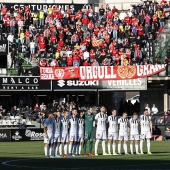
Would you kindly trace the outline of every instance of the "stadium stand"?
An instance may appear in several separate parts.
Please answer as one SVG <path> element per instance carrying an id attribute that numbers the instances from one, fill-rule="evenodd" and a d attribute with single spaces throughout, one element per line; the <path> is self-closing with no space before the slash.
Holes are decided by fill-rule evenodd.
<path id="1" fill-rule="evenodd" d="M 84 6 L 81 10 L 74 12 L 69 9 L 69 8 L 65 11 L 57 6 L 42 10 L 38 12 L 30 10 L 29 6 L 25 6 L 24 10 L 18 8 L 18 10 L 8 9 L 3 5 L 2 11 L 3 23 L 1 23 L 1 40 L 6 38 L 9 40 L 11 47 L 11 57 L 10 74 L 26 75 L 37 75 L 39 66 L 43 67 L 47 66 L 56 67 L 100 65 L 100 66 L 115 65 L 122 65 L 145 64 L 167 62 L 167 60 L 164 61 L 154 60 L 151 54 L 152 50 L 152 41 L 158 38 L 161 31 L 162 31 L 170 13 L 165 9 L 169 9 L 169 3 L 152 3 L 145 1 L 139 4 L 132 4 L 132 10 L 124 11 L 125 10 L 120 11 L 115 7 L 111 8 L 107 4 L 105 8 L 101 6 L 99 9 L 99 15 L 96 14 L 89 4 L 88 9 Z"/>

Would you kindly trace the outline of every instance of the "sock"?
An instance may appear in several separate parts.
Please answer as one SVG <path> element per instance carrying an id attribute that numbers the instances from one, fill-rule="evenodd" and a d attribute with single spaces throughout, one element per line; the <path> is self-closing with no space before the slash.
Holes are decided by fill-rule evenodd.
<path id="1" fill-rule="evenodd" d="M 127 144 L 123 143 L 125 144 L 123 145 L 125 154 L 127 153 Z"/>
<path id="2" fill-rule="evenodd" d="M 61 156 L 62 154 L 62 142 L 59 146 L 59 150 Z"/>
<path id="3" fill-rule="evenodd" d="M 121 144 L 119 142 L 118 147 L 118 153 L 121 154 Z"/>
<path id="4" fill-rule="evenodd" d="M 67 154 L 67 144 L 64 144 L 64 154 Z"/>
<path id="5" fill-rule="evenodd" d="M 102 144 L 103 154 L 107 153 L 105 151 L 105 141 L 102 141 Z"/>
<path id="6" fill-rule="evenodd" d="M 52 147 L 50 145 L 49 150 L 49 156 L 52 156 Z"/>
<path id="7" fill-rule="evenodd" d="M 86 153 L 87 141 L 85 140 L 83 145 L 84 153 L 85 155 Z"/>
<path id="8" fill-rule="evenodd" d="M 111 149 L 111 145 L 112 144 L 108 143 L 108 152 L 110 155 L 111 151 L 110 152 Z"/>
<path id="9" fill-rule="evenodd" d="M 116 143 L 114 143 L 112 144 L 113 154 L 117 153 L 116 152 Z"/>
<path id="10" fill-rule="evenodd" d="M 89 146 L 89 153 L 92 153 L 93 145 L 93 141 L 90 141 Z"/>
<path id="11" fill-rule="evenodd" d="M 58 155 L 59 144 L 56 144 L 55 149 L 55 154 Z"/>
<path id="12" fill-rule="evenodd" d="M 81 144 L 76 144 L 75 147 L 74 151 L 75 149 L 75 154 L 78 154 L 79 146 Z"/>
<path id="13" fill-rule="evenodd" d="M 130 144 L 130 149 L 132 155 L 133 153 L 133 144 Z"/>
<path id="14" fill-rule="evenodd" d="M 72 154 L 72 144 L 69 144 L 69 154 Z"/>
<path id="15" fill-rule="evenodd" d="M 147 149 L 149 153 L 150 151 L 150 139 L 147 139 Z"/>
<path id="16" fill-rule="evenodd" d="M 98 144 L 99 144 L 99 140 L 97 139 L 95 143 L 95 154 L 97 154 Z"/>
<path id="17" fill-rule="evenodd" d="M 48 147 L 45 146 L 44 149 L 45 156 L 47 156 L 48 151 Z"/>
<path id="18" fill-rule="evenodd" d="M 143 140 L 140 140 L 140 152 L 143 153 Z"/>
<path id="19" fill-rule="evenodd" d="M 79 151 L 78 154 L 80 155 L 81 154 L 81 150 L 82 146 L 80 143 L 79 147 Z"/>
<path id="20" fill-rule="evenodd" d="M 140 153 L 138 151 L 138 144 L 135 144 L 136 153 Z"/>
<path id="21" fill-rule="evenodd" d="M 76 154 L 76 150 L 77 144 L 73 144 L 72 147 L 72 153 Z"/>

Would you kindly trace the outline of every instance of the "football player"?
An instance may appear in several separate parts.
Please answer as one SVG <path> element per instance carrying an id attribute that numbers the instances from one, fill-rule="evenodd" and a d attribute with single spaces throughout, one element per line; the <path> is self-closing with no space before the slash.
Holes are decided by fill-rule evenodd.
<path id="1" fill-rule="evenodd" d="M 118 139 L 118 119 L 116 115 L 116 111 L 114 108 L 112 111 L 112 116 L 111 114 L 108 118 L 109 129 L 108 127 L 108 155 L 111 155 L 111 145 L 112 143 L 113 155 L 118 155 L 116 152 L 116 142 Z"/>
<path id="2" fill-rule="evenodd" d="M 94 131 L 93 122 L 94 124 L 94 116 L 92 107 L 88 107 L 87 109 L 87 113 L 85 113 L 85 131 L 84 146 L 84 156 L 88 156 L 88 154 L 86 154 L 86 149 L 88 139 L 89 141 L 89 156 L 94 156 L 94 154 L 92 152 L 93 147 Z"/>
<path id="3" fill-rule="evenodd" d="M 68 156 L 67 152 L 67 148 L 69 135 L 69 130 L 68 132 L 69 128 L 69 122 L 68 115 L 69 117 L 69 113 L 66 109 L 66 111 L 64 111 L 64 116 L 61 120 L 61 145 L 64 144 L 64 157 L 67 157 Z"/>
<path id="4" fill-rule="evenodd" d="M 130 145 L 130 150 L 132 155 L 134 154 L 133 151 L 133 143 L 135 140 L 135 146 L 136 154 L 141 154 L 138 152 L 138 148 L 139 134 L 139 122 L 137 118 L 138 118 L 138 114 L 135 112 L 134 114 L 133 112 L 133 117 L 129 120 L 130 130 L 130 142 L 131 140 Z"/>
<path id="5" fill-rule="evenodd" d="M 84 113 L 82 112 L 80 112 L 80 118 L 78 120 L 78 130 L 77 145 L 76 154 L 79 155 L 81 155 L 81 150 L 84 139 L 84 118 L 83 120 Z"/>
<path id="6" fill-rule="evenodd" d="M 148 153 L 146 154 L 152 154 L 150 150 L 150 140 L 152 132 L 152 125 L 151 116 L 148 115 L 148 110 L 146 109 L 144 109 L 144 114 L 140 116 L 141 133 L 140 138 L 141 136 L 140 143 L 140 150 L 141 154 L 145 154 L 143 152 L 143 142 L 145 138 L 147 141 L 147 149 Z"/>
<path id="7" fill-rule="evenodd" d="M 52 112 L 48 111 L 46 112 L 48 113 L 46 113 L 48 117 L 49 118 L 45 119 L 44 124 L 44 141 L 45 145 L 44 147 L 45 157 L 48 157 L 49 154 L 49 157 L 53 158 L 52 154 L 52 150 L 54 135 L 54 127 L 53 116 Z"/>
<path id="8" fill-rule="evenodd" d="M 101 106 L 100 109 L 100 113 L 96 114 L 95 119 L 97 122 L 96 135 L 95 150 L 95 156 L 98 156 L 98 153 L 97 153 L 99 141 L 102 140 L 102 145 L 103 155 L 107 155 L 105 147 L 106 133 L 106 128 L 107 118 L 107 114 L 105 112 L 106 110 L 104 106 Z"/>
<path id="9" fill-rule="evenodd" d="M 122 117 L 118 119 L 119 131 L 119 137 L 118 141 L 119 139 L 118 148 L 118 154 L 121 155 L 121 144 L 123 140 L 124 142 L 123 146 L 125 154 L 125 155 L 129 155 L 127 151 L 127 147 L 128 135 L 128 123 L 127 114 L 125 111 L 122 115 Z"/>
<path id="10" fill-rule="evenodd" d="M 70 132 L 69 136 L 70 134 L 69 141 L 70 141 L 69 146 L 69 156 L 74 156 L 76 155 L 72 154 L 74 149 L 74 152 L 76 152 L 77 142 L 77 135 L 78 135 L 77 131 L 78 123 L 76 115 L 77 117 L 77 109 L 73 108 L 72 111 L 72 115 L 69 120 L 70 126 L 70 130 L 69 134 Z"/>
<path id="11" fill-rule="evenodd" d="M 55 129 L 54 130 L 54 155 L 55 157 L 59 157 L 62 156 L 62 152 L 61 137 L 61 120 L 60 113 L 59 111 L 54 113 L 55 117 L 53 118 L 54 120 Z M 58 149 L 60 153 L 60 155 L 58 155 L 58 154 Z"/>

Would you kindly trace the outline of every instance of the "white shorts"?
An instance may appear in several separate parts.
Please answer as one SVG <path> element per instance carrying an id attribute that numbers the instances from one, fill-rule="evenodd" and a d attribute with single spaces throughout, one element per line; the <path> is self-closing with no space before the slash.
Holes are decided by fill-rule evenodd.
<path id="1" fill-rule="evenodd" d="M 63 143 L 67 143 L 69 138 L 69 134 L 67 133 L 63 133 L 61 139 L 62 144 Z"/>
<path id="2" fill-rule="evenodd" d="M 147 132 L 141 132 L 140 138 L 142 139 L 146 139 L 144 138 L 149 139 L 151 138 L 151 132 L 149 131 Z"/>
<path id="3" fill-rule="evenodd" d="M 131 134 L 130 136 L 130 140 L 139 140 L 139 134 Z"/>
<path id="4" fill-rule="evenodd" d="M 61 135 L 59 134 L 55 134 L 54 137 L 54 143 L 57 143 L 55 142 L 60 143 L 61 141 Z"/>
<path id="5" fill-rule="evenodd" d="M 70 133 L 69 141 L 73 142 L 77 142 L 77 137 L 76 133 Z"/>
<path id="6" fill-rule="evenodd" d="M 96 133 L 96 139 L 106 140 L 106 130 L 102 131 L 97 130 Z"/>
<path id="7" fill-rule="evenodd" d="M 119 136 L 118 140 L 122 141 L 125 140 L 123 141 L 128 141 L 128 133 L 127 132 L 121 133 L 123 132 L 119 132 Z"/>
<path id="8" fill-rule="evenodd" d="M 44 143 L 47 144 L 53 144 L 54 140 L 54 136 L 52 134 L 51 132 L 51 134 L 47 134 L 47 137 L 44 136 Z"/>
<path id="9" fill-rule="evenodd" d="M 79 142 L 83 142 L 84 140 L 84 135 L 83 134 L 79 134 L 77 138 L 78 143 Z"/>
<path id="10" fill-rule="evenodd" d="M 108 140 L 117 140 L 118 138 L 118 133 L 116 132 L 112 133 L 108 133 Z"/>

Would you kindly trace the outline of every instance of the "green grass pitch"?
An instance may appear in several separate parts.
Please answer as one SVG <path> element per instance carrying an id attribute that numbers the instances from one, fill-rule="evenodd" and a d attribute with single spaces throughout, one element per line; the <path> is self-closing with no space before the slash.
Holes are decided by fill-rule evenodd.
<path id="1" fill-rule="evenodd" d="M 153 170 L 160 169 L 170 169 L 170 141 L 165 141 L 161 142 L 151 141 L 151 147 L 152 155 L 133 155 L 124 156 L 126 155 L 116 156 L 108 156 L 88 157 L 84 157 L 52 158 L 54 159 L 48 158 L 44 158 L 43 147 L 44 146 L 43 142 L 0 142 L 0 170 L 28 170 L 33 169 L 38 170 L 42 169 L 51 170 L 57 169 L 55 170 L 76 170 L 80 169 L 85 170 L 103 170 L 132 169 L 130 170 L 137 169 L 144 169 L 142 170 L 149 169 L 147 170 L 155 169 Z M 101 144 L 100 142 L 98 153 L 101 154 L 102 152 L 101 148 Z M 146 142 L 144 142 L 144 150 L 146 154 Z M 128 146 L 129 149 L 129 143 Z"/>

